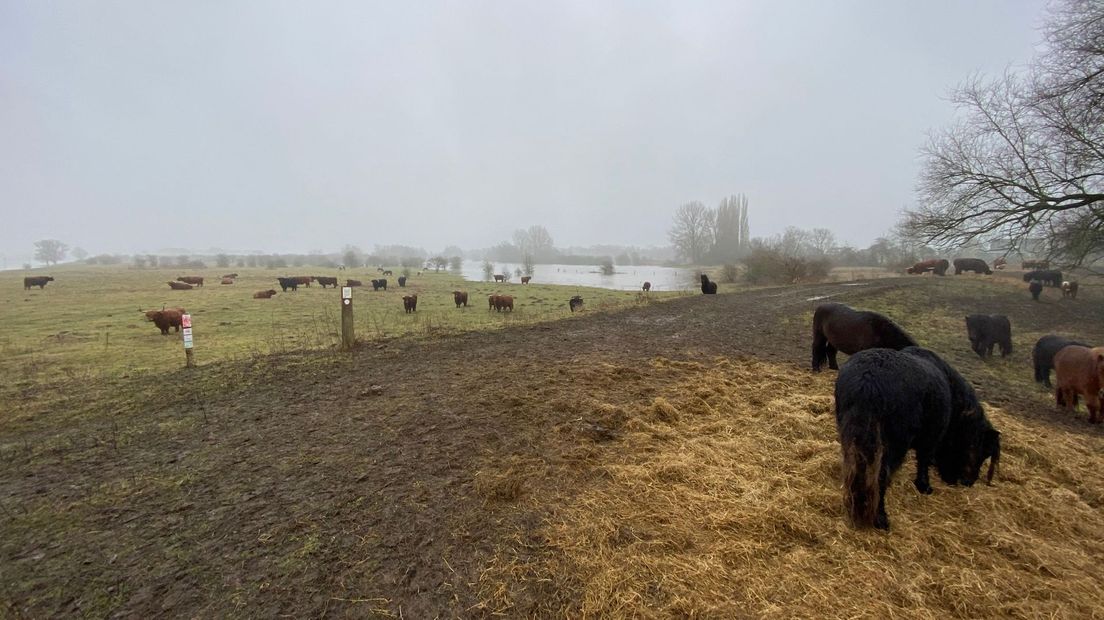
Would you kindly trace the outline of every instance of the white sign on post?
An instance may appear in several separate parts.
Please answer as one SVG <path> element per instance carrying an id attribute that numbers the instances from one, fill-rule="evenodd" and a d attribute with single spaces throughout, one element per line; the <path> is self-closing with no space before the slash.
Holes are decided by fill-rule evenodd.
<path id="1" fill-rule="evenodd" d="M 342 287 L 341 295 L 343 304 L 346 305 L 351 305 L 352 287 L 345 286 L 347 287 Z"/>
<path id="2" fill-rule="evenodd" d="M 191 318 L 189 314 L 184 314 L 181 321 L 183 338 L 184 349 L 193 349 L 193 339 Z"/>

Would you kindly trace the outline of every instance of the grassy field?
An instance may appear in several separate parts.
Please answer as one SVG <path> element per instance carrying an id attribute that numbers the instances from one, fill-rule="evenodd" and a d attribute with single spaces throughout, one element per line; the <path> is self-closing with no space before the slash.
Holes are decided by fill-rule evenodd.
<path id="1" fill-rule="evenodd" d="M 172 370 L 183 365 L 183 349 L 179 334 L 164 336 L 138 311 L 181 306 L 192 314 L 196 357 L 199 365 L 274 353 L 333 348 L 339 341 L 340 309 L 339 291 L 314 285 L 265 300 L 252 299 L 254 291 L 280 288 L 273 270 L 234 268 L 193 271 L 68 266 L 32 272 L 56 276 L 44 289 L 22 290 L 23 272 L 0 272 L 0 377 L 25 381 L 49 381 L 50 376 L 112 376 L 143 370 Z M 586 302 L 583 313 L 628 307 L 678 296 L 678 292 L 654 292 L 646 297 L 637 293 L 590 288 L 511 283 L 501 284 L 467 281 L 445 272 L 411 276 L 406 288 L 399 287 L 394 276 L 388 277 L 389 290 L 375 292 L 370 286 L 354 289 L 355 332 L 359 341 L 376 340 L 403 336 L 430 337 L 569 318 L 568 298 L 581 294 Z M 380 277 L 374 270 L 328 271 L 305 267 L 293 273 L 339 276 L 341 284 L 348 278 L 365 282 Z M 182 291 L 170 290 L 166 282 L 180 275 L 205 276 L 205 287 Z M 514 312 L 497 313 L 488 311 L 487 294 L 508 294 L 515 297 Z M 456 309 L 451 293 L 455 289 L 469 292 L 471 307 Z M 401 297 L 410 294 L 419 295 L 417 313 L 404 313 Z M 218 275 L 234 271 L 240 276 L 234 285 L 220 285 Z"/>

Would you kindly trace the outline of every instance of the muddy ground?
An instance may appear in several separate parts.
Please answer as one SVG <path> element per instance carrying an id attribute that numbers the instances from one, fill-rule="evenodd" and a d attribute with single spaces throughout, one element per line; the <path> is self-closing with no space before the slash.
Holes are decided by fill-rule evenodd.
<path id="1" fill-rule="evenodd" d="M 1069 432 L 1101 434 L 1083 420 L 1058 416 L 1033 383 L 1023 346 L 1004 365 L 1022 365 L 1022 373 L 988 372 L 968 349 L 963 326 L 928 344 L 922 334 L 976 310 L 1004 311 L 1017 330 L 1074 333 L 1104 343 L 1101 305 L 1089 290 L 1078 303 L 1032 303 L 1021 286 L 964 278 L 926 277 L 765 289 L 726 295 L 684 298 L 617 313 L 429 341 L 397 340 L 367 344 L 350 355 L 314 353 L 208 367 L 197 373 L 135 378 L 98 386 L 69 385 L 73 398 L 64 411 L 34 411 L 35 394 L 24 394 L 23 415 L 0 431 L 0 597 L 0 616 L 278 616 L 375 615 L 414 618 L 571 613 L 584 586 L 567 573 L 556 579 L 503 585 L 487 576 L 488 567 L 501 565 L 506 547 L 514 563 L 548 554 L 542 529 L 553 507 L 539 501 L 570 502 L 574 489 L 603 474 L 594 448 L 619 439 L 589 408 L 596 398 L 612 407 L 650 402 L 676 381 L 651 362 L 754 359 L 792 368 L 816 393 L 830 396 L 830 378 L 809 375 L 809 312 L 823 298 L 868 308 L 903 299 L 902 321 L 923 343 L 942 351 L 976 384 L 982 397 L 1016 415 L 1040 418 Z M 942 318 L 935 328 L 923 322 L 933 312 Z"/>

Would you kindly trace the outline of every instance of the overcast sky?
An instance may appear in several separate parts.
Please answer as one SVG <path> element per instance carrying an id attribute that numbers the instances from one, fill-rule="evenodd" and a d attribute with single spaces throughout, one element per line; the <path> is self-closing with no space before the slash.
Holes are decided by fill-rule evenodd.
<path id="1" fill-rule="evenodd" d="M 892 226 L 899 211 L 913 201 L 919 149 L 928 131 L 952 118 L 946 91 L 974 72 L 994 73 L 1026 63 L 1038 42 L 1042 0 L 667 2 L 427 2 L 202 2 L 0 1 L 0 253 L 27 256 L 35 239 L 54 237 L 96 253 L 175 248 L 292 251 L 399 243 L 439 250 L 448 244 L 480 248 L 508 238 L 514 229 L 543 223 L 560 246 L 600 243 L 664 244 L 674 208 L 695 198 L 713 207 L 725 194 L 746 193 L 753 236 L 774 234 L 789 225 L 832 228 L 842 240 L 864 247 Z"/>

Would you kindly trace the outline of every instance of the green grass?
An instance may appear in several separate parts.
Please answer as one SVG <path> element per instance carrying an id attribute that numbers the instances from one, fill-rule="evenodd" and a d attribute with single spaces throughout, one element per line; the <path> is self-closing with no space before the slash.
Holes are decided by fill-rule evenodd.
<path id="1" fill-rule="evenodd" d="M 138 310 L 183 306 L 193 317 L 196 362 L 200 365 L 292 351 L 334 348 L 339 343 L 340 291 L 320 288 L 318 284 L 266 300 L 252 299 L 254 291 L 278 288 L 275 270 L 238 268 L 189 270 L 83 266 L 36 270 L 34 275 L 49 274 L 57 278 L 44 289 L 22 290 L 23 271 L 0 272 L 0 373 L 6 384 L 24 388 L 46 381 L 127 376 L 136 371 L 170 371 L 183 367 L 184 355 L 180 334 L 162 335 Z M 410 278 L 406 288 L 398 288 L 395 276 L 388 277 L 390 290 L 375 292 L 369 287 L 354 289 L 355 332 L 359 342 L 403 336 L 428 337 L 570 318 L 567 301 L 574 294 L 586 298 L 585 312 L 610 310 L 680 295 L 672 292 L 654 292 L 646 299 L 634 292 L 556 285 L 470 282 L 448 273 L 428 273 Z M 373 270 L 338 271 L 306 267 L 287 269 L 286 274 L 336 275 L 365 282 L 379 275 Z M 180 275 L 200 275 L 207 278 L 206 287 L 185 291 L 170 290 L 166 283 Z M 498 313 L 487 310 L 487 296 L 495 292 L 515 296 L 515 312 Z M 454 290 L 469 291 L 471 307 L 457 309 L 450 294 Z M 401 297 L 410 293 L 419 295 L 417 313 L 405 314 Z M 236 271 L 240 276 L 234 285 L 220 285 L 217 275 Z"/>

